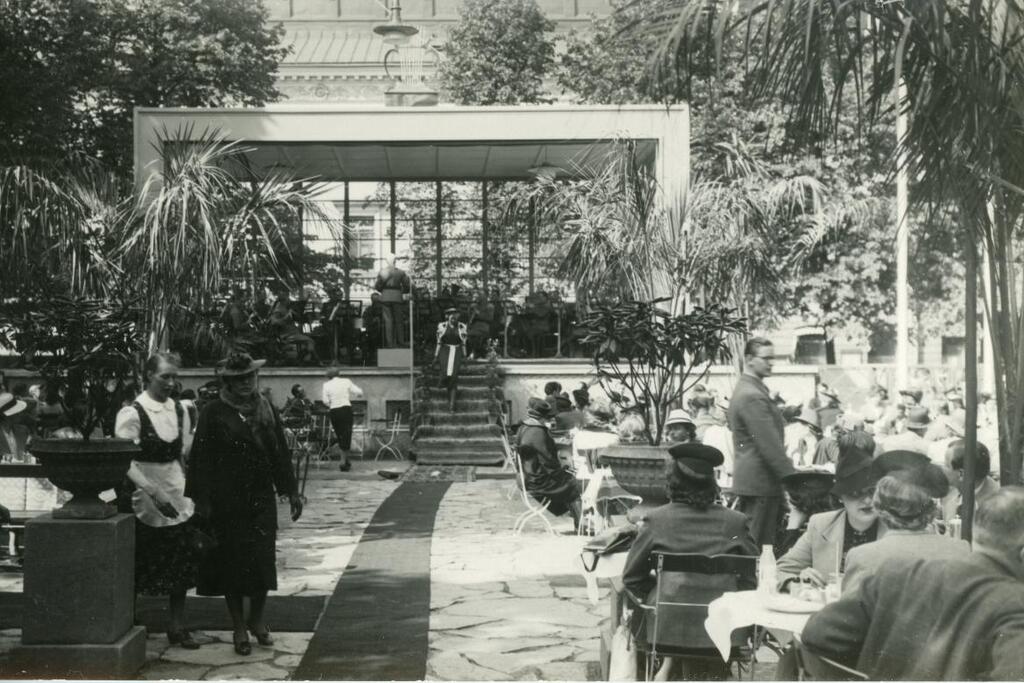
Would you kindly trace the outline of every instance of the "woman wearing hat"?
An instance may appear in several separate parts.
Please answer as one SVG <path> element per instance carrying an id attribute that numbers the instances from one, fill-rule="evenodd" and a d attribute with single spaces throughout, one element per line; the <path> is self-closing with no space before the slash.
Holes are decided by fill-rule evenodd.
<path id="1" fill-rule="evenodd" d="M 665 422 L 665 442 L 669 445 L 696 441 L 696 426 L 694 422 L 686 412 L 681 409 L 672 409 Z"/>
<path id="2" fill-rule="evenodd" d="M 557 455 L 557 448 L 549 432 L 548 422 L 553 416 L 550 404 L 539 398 L 529 398 L 527 414 L 517 434 L 517 447 L 522 462 L 526 490 L 541 503 L 548 503 L 548 511 L 557 516 L 569 512 L 578 527 L 581 513 L 581 492 L 575 476 L 563 467 Z"/>
<path id="3" fill-rule="evenodd" d="M 806 581 L 817 587 L 823 587 L 837 574 L 843 571 L 847 553 L 853 548 L 875 541 L 885 530 L 873 505 L 874 487 L 879 478 L 873 469 L 871 455 L 856 448 L 843 448 L 838 462 L 831 492 L 839 498 L 843 506 L 838 510 L 815 514 L 809 518 L 806 530 L 789 551 L 778 560 L 777 570 L 780 590 L 795 582 Z"/>
<path id="4" fill-rule="evenodd" d="M 277 519 L 276 494 L 289 496 L 293 521 L 301 517 L 303 502 L 298 493 L 280 418 L 272 407 L 258 392 L 258 370 L 266 362 L 253 360 L 247 353 L 229 356 L 217 369 L 223 384 L 219 397 L 203 408 L 195 435 L 186 492 L 195 501 L 197 513 L 207 517 L 218 544 L 204 559 L 199 573 L 197 591 L 201 595 L 224 595 L 233 624 L 235 651 L 242 656 L 252 652 L 247 632 L 252 632 L 261 646 L 274 644 L 263 615 L 268 591 L 277 589 L 275 558 Z M 250 611 L 247 619 L 243 611 L 243 597 L 250 597 Z"/>
<path id="5" fill-rule="evenodd" d="M 0 459 L 8 461 L 19 461 L 24 460 L 27 445 L 30 435 L 29 429 L 14 418 L 24 413 L 28 404 L 7 392 L 1 392 L 0 397 Z"/>
<path id="6" fill-rule="evenodd" d="M 865 578 L 874 574 L 882 562 L 891 558 L 950 560 L 964 558 L 971 550 L 969 543 L 959 539 L 938 535 L 933 524 L 939 510 L 937 501 L 948 493 L 949 483 L 943 470 L 925 459 L 915 466 L 911 464 L 917 453 L 909 452 L 901 458 L 902 462 L 890 463 L 886 459 L 896 460 L 899 452 L 884 454 L 878 457 L 876 470 L 890 470 L 877 484 L 874 495 L 874 506 L 888 530 L 885 537 L 852 550 L 848 554 L 842 589 L 844 594 L 857 588 Z"/>
<path id="7" fill-rule="evenodd" d="M 779 534 L 774 550 L 777 557 L 785 555 L 806 531 L 809 520 L 813 515 L 838 510 L 840 503 L 832 491 L 836 478 L 829 472 L 813 470 L 790 473 L 782 478 L 782 483 L 786 492 L 789 511 L 786 517 L 785 527 Z"/>
<path id="8" fill-rule="evenodd" d="M 759 551 L 750 535 L 747 516 L 718 504 L 719 489 L 715 480 L 715 468 L 723 464 L 723 456 L 717 449 L 698 443 L 685 443 L 672 446 L 667 453 L 672 457 L 666 464 L 667 491 L 671 502 L 646 513 L 626 560 L 622 577 L 623 583 L 635 598 L 650 604 L 655 599 L 654 553 L 691 553 L 707 555 L 730 554 L 756 556 Z M 658 643 L 695 650 L 708 650 L 710 657 L 697 659 L 679 658 L 684 667 L 684 679 L 724 679 L 727 670 L 705 630 L 702 620 L 680 618 L 669 611 L 659 622 Z M 662 584 L 661 602 L 705 602 L 726 591 L 748 589 L 754 586 L 739 586 L 733 576 L 670 573 L 665 575 Z M 650 643 L 654 625 L 636 620 L 632 626 L 634 634 Z"/>
<path id="9" fill-rule="evenodd" d="M 135 585 L 137 593 L 169 597 L 168 641 L 187 649 L 197 649 L 199 645 L 184 626 L 185 593 L 196 585 L 199 557 L 193 542 L 194 526 L 188 523 L 194 512 L 193 500 L 185 495 L 185 473 L 183 465 L 192 443 L 190 414 L 179 401 L 172 398 L 177 382 L 180 359 L 176 354 L 158 353 L 147 360 L 144 366 L 145 390 L 128 406 L 120 409 L 116 416 L 114 431 L 115 437 L 135 440 L 141 448 L 128 469 L 127 490 L 121 492 L 119 508 L 135 516 Z"/>
<path id="10" fill-rule="evenodd" d="M 468 333 L 466 325 L 460 322 L 457 308 L 451 307 L 445 310 L 446 321 L 438 324 L 437 333 L 437 343 L 434 356 L 434 362 L 440 361 L 441 388 L 446 388 L 448 392 L 449 406 L 450 411 L 455 412 L 456 390 L 459 372 L 462 362 L 466 355 L 466 344 Z"/>

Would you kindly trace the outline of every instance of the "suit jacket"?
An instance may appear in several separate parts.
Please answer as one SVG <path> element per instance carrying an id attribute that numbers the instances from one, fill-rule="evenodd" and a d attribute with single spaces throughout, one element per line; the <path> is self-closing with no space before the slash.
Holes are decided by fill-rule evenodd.
<path id="1" fill-rule="evenodd" d="M 786 454 L 783 436 L 785 423 L 781 413 L 772 401 L 767 388 L 761 380 L 748 374 L 742 374 L 738 382 L 729 403 L 728 420 L 733 438 L 735 456 L 732 492 L 737 495 L 770 497 L 784 495 L 780 479 L 796 470 Z"/>
<path id="2" fill-rule="evenodd" d="M 901 530 L 890 530 L 885 537 L 850 550 L 847 557 L 842 586 L 843 593 L 855 590 L 865 578 L 877 572 L 879 566 L 888 558 L 951 560 L 964 558 L 972 551 L 968 541 L 937 535 L 931 528 L 921 532 L 913 532 Z"/>
<path id="3" fill-rule="evenodd" d="M 1001 560 L 976 551 L 957 561 L 896 559 L 885 561 L 874 575 L 866 577 L 860 587 L 811 617 L 801 635 L 804 645 L 814 652 L 837 659 L 865 673 L 870 680 L 1024 680 L 1024 588 L 1018 575 Z"/>
<path id="4" fill-rule="evenodd" d="M 749 532 L 748 520 L 744 514 L 716 505 L 702 511 L 685 503 L 671 502 L 649 512 L 639 529 L 637 537 L 631 548 L 623 570 L 623 583 L 635 596 L 652 605 L 655 599 L 654 552 L 697 553 L 706 555 L 729 554 L 756 556 L 759 551 Z M 682 573 L 666 574 L 663 584 L 662 600 L 685 602 L 709 602 L 726 591 L 753 588 L 753 586 L 738 586 L 733 577 Z M 663 613 L 659 619 L 659 642 L 690 648 L 713 648 L 704 628 L 704 616 L 696 620 L 689 611 L 689 618 L 673 618 L 671 612 L 681 608 L 668 608 L 668 617 Z M 645 636 L 648 643 L 653 635 L 653 620 L 647 619 Z"/>
<path id="5" fill-rule="evenodd" d="M 777 563 L 777 577 L 780 590 L 786 583 L 798 579 L 800 571 L 808 567 L 816 569 L 827 579 L 838 570 L 836 562 L 844 543 L 846 520 L 846 511 L 842 509 L 816 514 L 809 518 L 806 530 L 793 546 Z M 878 521 L 878 538 L 884 537 L 887 531 L 883 523 Z"/>

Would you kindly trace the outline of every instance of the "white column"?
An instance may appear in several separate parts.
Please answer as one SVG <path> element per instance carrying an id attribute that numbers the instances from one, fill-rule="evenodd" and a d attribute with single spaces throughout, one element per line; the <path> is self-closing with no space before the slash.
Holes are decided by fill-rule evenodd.
<path id="1" fill-rule="evenodd" d="M 908 191 L 907 186 L 906 159 L 902 146 L 906 131 L 906 116 L 903 109 L 906 95 L 904 83 L 901 81 L 897 88 L 897 109 L 896 128 L 897 150 L 896 199 L 897 238 L 897 249 L 896 362 L 896 389 L 907 388 L 909 379 L 909 303 L 908 280 L 908 255 L 909 227 L 907 221 Z"/>

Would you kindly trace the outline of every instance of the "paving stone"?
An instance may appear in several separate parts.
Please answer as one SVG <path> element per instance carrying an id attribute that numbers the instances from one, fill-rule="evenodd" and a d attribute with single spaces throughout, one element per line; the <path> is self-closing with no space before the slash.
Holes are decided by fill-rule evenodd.
<path id="1" fill-rule="evenodd" d="M 212 667 L 177 662 L 155 661 L 144 666 L 139 675 L 142 680 L 201 680 Z"/>
<path id="2" fill-rule="evenodd" d="M 557 586 L 553 588 L 555 596 L 562 599 L 583 600 L 589 600 L 589 596 L 585 587 L 565 587 Z M 608 589 L 598 588 L 599 602 L 603 602 L 607 597 L 609 593 Z"/>
<path id="3" fill-rule="evenodd" d="M 557 645 L 537 649 L 509 654 L 493 653 L 467 653 L 467 658 L 472 662 L 480 666 L 510 674 L 525 667 L 538 666 L 555 662 L 571 657 L 574 653 L 572 648 L 566 645 Z"/>
<path id="4" fill-rule="evenodd" d="M 277 657 L 273 660 L 273 664 L 280 667 L 291 670 L 297 668 L 302 659 L 302 655 L 294 654 L 289 654 Z"/>
<path id="5" fill-rule="evenodd" d="M 206 675 L 206 680 L 284 680 L 288 675 L 288 671 L 262 662 L 248 664 L 239 664 L 220 667 Z"/>
<path id="6" fill-rule="evenodd" d="M 254 647 L 251 654 L 247 656 L 238 655 L 234 652 L 232 643 L 217 642 L 205 646 L 197 650 L 187 650 L 180 648 L 170 648 L 162 655 L 162 659 L 167 661 L 209 666 L 219 666 L 229 664 L 268 660 L 272 658 L 274 654 L 272 650 Z"/>
<path id="7" fill-rule="evenodd" d="M 300 655 L 305 653 L 313 634 L 308 632 L 290 632 L 288 633 L 273 633 L 274 644 L 272 649 L 276 652 Z"/>
<path id="8" fill-rule="evenodd" d="M 507 582 L 508 588 L 508 593 L 517 597 L 533 598 L 546 597 L 552 597 L 553 593 L 552 589 L 546 581 L 542 580 L 535 580 L 531 581 L 523 580 L 516 580 Z"/>
<path id="9" fill-rule="evenodd" d="M 589 680 L 589 667 L 587 663 L 583 662 L 557 662 L 549 664 L 544 664 L 539 666 L 543 680 L 578 681 L 584 681 Z"/>
<path id="10" fill-rule="evenodd" d="M 428 667 L 427 678 L 431 680 L 454 681 L 467 681 L 484 680 L 488 681 L 501 680 L 507 678 L 499 672 L 479 666 L 469 661 L 458 653 L 449 652 L 433 653 L 429 656 L 427 663 Z"/>
<path id="11" fill-rule="evenodd" d="M 501 620 L 482 624 L 478 626 L 471 627 L 459 632 L 459 634 L 467 637 L 483 639 L 492 638 L 523 638 L 561 635 L 567 630 L 560 625 L 541 622 L 530 622 Z"/>
<path id="12" fill-rule="evenodd" d="M 445 614 L 442 612 L 433 612 L 430 617 L 429 628 L 431 632 L 440 631 L 457 630 L 465 628 L 494 622 L 495 621 L 492 617 L 472 616 L 453 616 Z"/>
<path id="13" fill-rule="evenodd" d="M 515 653 L 526 650 L 562 644 L 564 640 L 556 638 L 509 638 L 487 639 L 475 639 L 458 636 L 444 636 L 436 639 L 431 638 L 429 648 L 443 652 L 448 651 L 464 653 Z"/>
<path id="14" fill-rule="evenodd" d="M 591 614 L 585 609 L 573 603 L 552 598 L 520 598 L 513 600 L 469 600 L 449 607 L 445 613 L 452 615 L 465 615 L 488 616 L 504 619 L 562 624 L 587 629 L 597 628 L 601 620 L 599 616 Z"/>

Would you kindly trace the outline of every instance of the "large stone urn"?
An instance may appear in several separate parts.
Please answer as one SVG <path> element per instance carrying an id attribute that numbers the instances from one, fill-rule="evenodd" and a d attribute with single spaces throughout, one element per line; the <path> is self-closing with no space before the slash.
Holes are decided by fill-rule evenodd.
<path id="1" fill-rule="evenodd" d="M 117 513 L 116 507 L 102 501 L 98 494 L 115 487 L 122 482 L 133 458 L 141 450 L 137 444 L 128 439 L 99 439 L 87 441 L 64 439 L 40 439 L 32 443 L 31 452 L 42 465 L 44 474 L 56 486 L 73 494 L 72 498 L 62 507 L 53 511 L 54 519 L 106 519 Z"/>
<path id="2" fill-rule="evenodd" d="M 618 484 L 628 492 L 641 497 L 645 506 L 657 506 L 668 502 L 666 487 L 667 482 L 665 472 L 666 462 L 670 459 L 665 446 L 652 446 L 644 444 L 621 444 L 608 447 L 600 455 L 601 463 L 610 466 Z"/>

